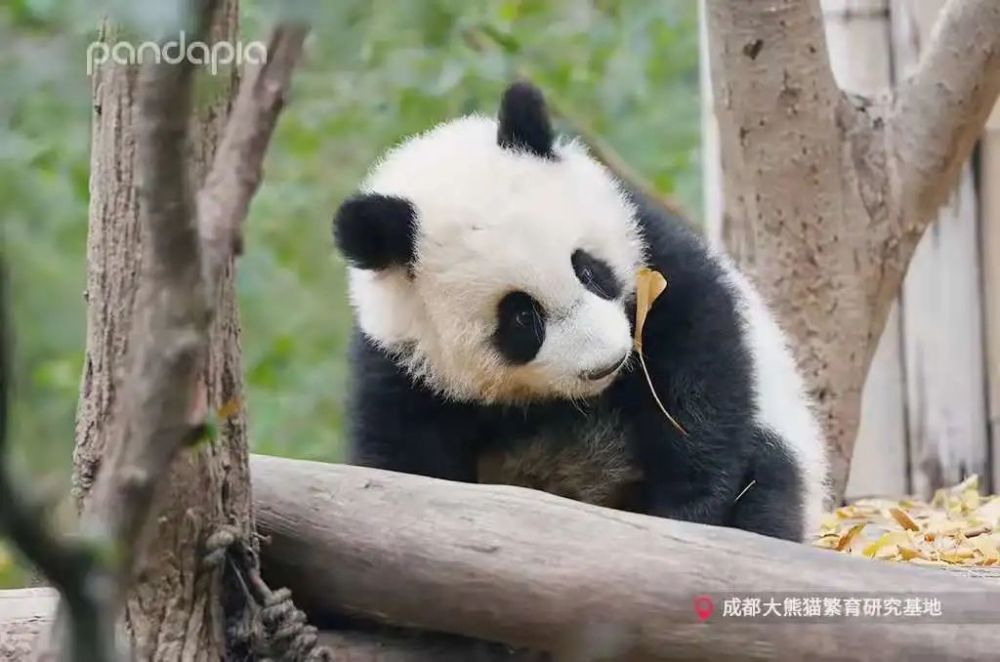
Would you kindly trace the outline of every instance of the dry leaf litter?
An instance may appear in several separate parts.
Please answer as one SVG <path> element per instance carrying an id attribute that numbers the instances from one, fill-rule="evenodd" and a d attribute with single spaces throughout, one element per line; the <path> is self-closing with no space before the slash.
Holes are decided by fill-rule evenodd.
<path id="1" fill-rule="evenodd" d="M 914 499 L 895 500 L 870 498 L 862 499 L 837 509 L 826 516 L 814 541 L 815 546 L 857 556 L 933 566 L 992 566 L 1000 563 L 1000 496 L 980 496 L 978 477 L 974 475 L 953 487 L 938 490 L 930 503 Z"/>

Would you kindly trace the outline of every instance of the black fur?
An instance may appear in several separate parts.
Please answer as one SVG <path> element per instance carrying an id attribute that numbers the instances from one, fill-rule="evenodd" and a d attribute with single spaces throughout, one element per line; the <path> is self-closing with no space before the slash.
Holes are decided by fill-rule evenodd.
<path id="1" fill-rule="evenodd" d="M 337 211 L 333 223 L 333 235 L 337 247 L 354 266 L 363 269 L 379 270 L 396 266 L 410 266 L 415 257 L 416 213 L 411 203 L 402 198 L 377 194 L 360 194 L 347 199 Z"/>
<path id="2" fill-rule="evenodd" d="M 620 296 L 622 289 L 610 267 L 603 261 L 594 257 L 582 249 L 577 249 L 570 258 L 575 273 L 582 284 L 590 291 L 605 299 L 612 300 Z"/>
<path id="3" fill-rule="evenodd" d="M 670 283 L 648 314 L 644 332 L 646 361 L 661 401 L 689 433 L 685 438 L 661 413 L 638 366 L 620 375 L 610 387 L 582 409 L 564 400 L 525 406 L 489 406 L 445 400 L 414 380 L 360 333 L 355 334 L 352 352 L 355 388 L 350 417 L 352 462 L 399 471 L 470 482 L 479 480 L 479 459 L 492 453 L 505 452 L 540 438 L 571 439 L 575 432 L 611 422 L 622 435 L 639 479 L 626 501 L 610 505 L 666 517 L 741 528 L 790 540 L 802 538 L 800 472 L 782 443 L 754 422 L 751 364 L 743 339 L 733 293 L 724 280 L 722 268 L 711 258 L 701 240 L 681 219 L 661 216 L 638 200 L 640 224 L 649 249 L 649 266 L 663 273 Z"/>
<path id="4" fill-rule="evenodd" d="M 545 336 L 545 312 L 539 303 L 528 294 L 522 291 L 513 291 L 503 297 L 497 306 L 497 327 L 493 336 L 493 343 L 501 354 L 512 364 L 526 364 L 535 357 L 543 344 Z"/>
<path id="5" fill-rule="evenodd" d="M 503 95 L 499 112 L 497 142 L 500 147 L 518 151 L 524 151 L 546 159 L 555 160 L 556 156 L 553 151 L 554 134 L 547 113 L 543 96 L 537 88 L 527 82 L 518 82 L 509 86 Z"/>

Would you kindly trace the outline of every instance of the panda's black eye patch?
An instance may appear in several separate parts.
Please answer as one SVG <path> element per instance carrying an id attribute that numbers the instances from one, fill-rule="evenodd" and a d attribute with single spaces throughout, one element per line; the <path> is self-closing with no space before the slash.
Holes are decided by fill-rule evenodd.
<path id="1" fill-rule="evenodd" d="M 505 359 L 514 364 L 524 364 L 530 362 L 537 354 L 545 338 L 545 313 L 540 303 L 524 291 L 513 291 L 503 297 L 497 306 L 497 326 L 493 336 L 493 343 Z"/>
<path id="2" fill-rule="evenodd" d="M 603 261 L 594 257 L 582 249 L 578 249 L 571 256 L 572 266 L 577 277 L 586 288 L 598 296 L 610 300 L 617 298 L 621 293 L 621 287 L 609 265 Z"/>

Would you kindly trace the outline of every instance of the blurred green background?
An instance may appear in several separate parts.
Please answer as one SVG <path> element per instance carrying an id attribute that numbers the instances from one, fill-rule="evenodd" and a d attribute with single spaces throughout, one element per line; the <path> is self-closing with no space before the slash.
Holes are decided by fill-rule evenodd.
<path id="1" fill-rule="evenodd" d="M 520 0 L 341 0 L 315 3 L 242 0 L 242 39 L 262 39 L 280 11 L 305 15 L 313 26 L 302 69 L 296 74 L 292 102 L 282 116 L 265 165 L 265 181 L 252 206 L 238 278 L 251 443 L 255 451 L 312 459 L 339 460 L 346 372 L 344 350 L 350 323 L 344 285 L 344 264 L 332 249 L 328 224 L 338 203 L 355 187 L 374 158 L 402 137 L 459 114 L 475 111 L 493 114 L 502 87 L 517 75 L 529 75 L 569 117 L 559 128 L 598 135 L 660 191 L 676 199 L 696 220 L 700 212 L 697 1 L 691 0 Z M 0 8 L 0 240 L 11 275 L 15 355 L 11 437 L 16 467 L 56 494 L 68 490 L 75 413 L 85 333 L 84 289 L 89 167 L 90 89 L 84 53 L 95 36 L 102 9 L 85 0 L 7 0 Z M 131 21 L 156 25 L 167 14 L 119 1 Z M 0 546 L 0 588 L 24 581 Z"/>

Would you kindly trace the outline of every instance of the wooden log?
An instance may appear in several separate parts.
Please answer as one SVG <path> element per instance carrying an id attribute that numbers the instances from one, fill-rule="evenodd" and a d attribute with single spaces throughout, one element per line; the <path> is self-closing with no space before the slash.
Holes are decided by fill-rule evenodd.
<path id="1" fill-rule="evenodd" d="M 339 611 L 417 628 L 457 633 L 553 653 L 560 660 L 606 659 L 869 659 L 875 650 L 881 659 L 993 659 L 1000 648 L 1000 630 L 990 627 L 936 623 L 926 618 L 911 628 L 875 619 L 812 624 L 805 628 L 763 622 L 699 621 L 693 609 L 693 596 L 710 595 L 720 607 L 724 597 L 763 592 L 840 593 L 906 592 L 926 596 L 942 596 L 949 611 L 956 595 L 967 597 L 1000 618 L 1000 585 L 921 568 L 860 559 L 738 531 L 607 510 L 515 487 L 460 484 L 363 468 L 254 456 L 250 463 L 259 528 L 271 541 L 262 548 L 264 568 L 273 584 L 291 587 L 297 603 L 315 613 Z"/>
<path id="2" fill-rule="evenodd" d="M 539 658 L 530 654 L 511 651 L 502 646 L 455 637 L 424 633 L 384 632 L 372 633 L 350 632 L 320 632 L 320 642 L 332 650 L 338 662 L 533 662 Z M 36 638 L 50 628 L 59 597 L 53 589 L 44 588 L 0 591 L 0 662 L 27 662 L 33 659 Z"/>
<path id="3" fill-rule="evenodd" d="M 761 659 L 869 659 L 875 650 L 881 659 L 991 660 L 1000 646 L 1000 630 L 973 624 L 1000 620 L 1000 582 L 955 576 L 935 570 L 855 558 L 739 531 L 607 510 L 515 487 L 461 484 L 364 468 L 253 456 L 251 470 L 259 527 L 270 540 L 262 549 L 265 572 L 273 584 L 291 587 L 297 602 L 316 616 L 337 611 L 413 628 L 470 636 L 528 649 L 552 652 L 556 660 Z M 717 613 L 701 623 L 693 610 L 693 597 L 708 594 L 721 612 L 724 598 L 784 592 L 821 596 L 834 594 L 867 597 L 899 592 L 942 600 L 944 623 L 927 616 L 909 627 L 872 617 L 797 626 L 756 619 L 734 620 Z M 465 640 L 337 633 L 326 640 L 340 647 L 341 659 L 416 662 L 427 660 L 526 660 L 534 658 Z M 0 593 L 0 660 L 20 660 L 29 639 L 50 617 L 55 604 L 52 594 L 30 590 Z"/>
<path id="4" fill-rule="evenodd" d="M 57 594 L 53 589 L 43 588 L 30 588 L 17 590 L 0 591 L 0 660 L 7 662 L 18 662 L 31 659 L 38 635 L 50 627 L 54 616 L 57 604 Z"/>

